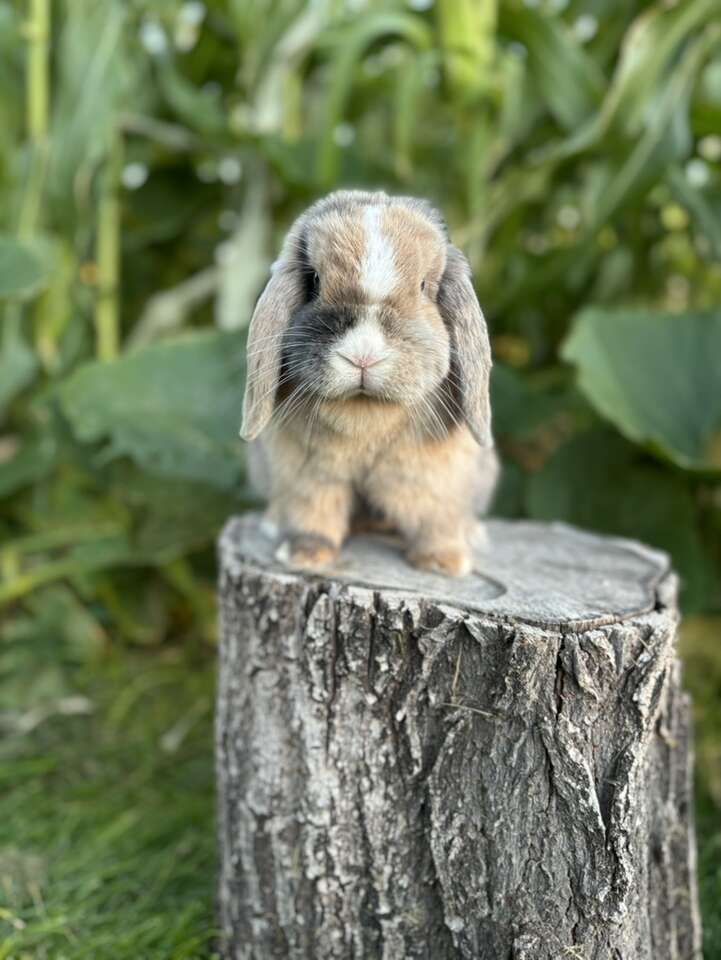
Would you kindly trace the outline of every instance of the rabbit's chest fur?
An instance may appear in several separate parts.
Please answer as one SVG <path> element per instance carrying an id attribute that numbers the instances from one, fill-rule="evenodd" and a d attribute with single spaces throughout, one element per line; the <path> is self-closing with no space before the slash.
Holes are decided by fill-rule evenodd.
<path id="1" fill-rule="evenodd" d="M 385 516 L 408 512 L 416 506 L 426 509 L 429 498 L 437 498 L 456 511 L 472 510 L 472 492 L 481 467 L 481 451 L 465 425 L 458 426 L 440 438 L 419 436 L 417 426 L 405 411 L 349 409 L 344 411 L 329 405 L 306 432 L 293 427 L 268 431 L 265 461 L 273 467 L 260 483 L 280 509 L 287 498 L 317 499 L 321 491 L 336 488 L 349 498 L 349 511 L 356 514 L 370 508 L 373 514 Z M 431 474 L 436 480 L 429 484 Z"/>

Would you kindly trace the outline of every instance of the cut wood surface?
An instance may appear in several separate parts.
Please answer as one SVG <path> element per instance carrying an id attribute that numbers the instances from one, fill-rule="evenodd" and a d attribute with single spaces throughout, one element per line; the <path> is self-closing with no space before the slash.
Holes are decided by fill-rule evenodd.
<path id="1" fill-rule="evenodd" d="M 681 689 L 676 649 L 676 579 L 665 555 L 629 541 L 595 536 L 561 525 L 491 521 L 471 575 L 456 581 L 410 568 L 393 541 L 368 536 L 352 538 L 333 570 L 310 574 L 291 571 L 275 559 L 275 539 L 257 515 L 230 521 L 220 540 L 221 631 L 217 727 L 221 860 L 220 903 L 225 956 L 234 960 L 477 958 L 484 960 L 690 960 L 702 956 L 695 886 L 690 771 L 689 704 Z"/>

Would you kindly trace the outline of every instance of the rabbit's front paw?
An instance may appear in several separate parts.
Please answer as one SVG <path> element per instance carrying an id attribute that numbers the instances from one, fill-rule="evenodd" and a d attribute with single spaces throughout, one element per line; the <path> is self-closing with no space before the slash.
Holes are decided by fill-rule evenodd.
<path id="1" fill-rule="evenodd" d="M 416 549 L 409 552 L 408 559 L 411 564 L 420 569 L 452 576 L 464 576 L 471 572 L 472 564 L 472 557 L 470 551 L 465 547 L 444 547 L 436 549 Z"/>
<path id="2" fill-rule="evenodd" d="M 326 537 L 320 534 L 308 533 L 298 533 L 290 536 L 280 547 L 276 553 L 276 557 L 287 565 L 294 568 L 309 569 L 328 566 L 336 557 L 338 553 L 337 547 Z"/>

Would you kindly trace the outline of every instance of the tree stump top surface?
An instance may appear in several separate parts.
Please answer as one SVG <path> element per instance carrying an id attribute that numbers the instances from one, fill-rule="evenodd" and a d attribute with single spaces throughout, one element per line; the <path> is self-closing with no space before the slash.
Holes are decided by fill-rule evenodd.
<path id="1" fill-rule="evenodd" d="M 411 568 L 394 538 L 360 534 L 349 539 L 334 567 L 313 572 L 292 570 L 274 556 L 278 545 L 277 533 L 259 514 L 248 514 L 230 519 L 219 540 L 223 569 L 231 573 L 248 565 L 282 577 L 330 580 L 406 598 L 409 602 L 426 600 L 497 619 L 525 623 L 536 626 L 587 629 L 640 616 L 656 608 L 662 590 L 664 603 L 675 582 L 667 555 L 634 541 L 591 534 L 565 524 L 494 520 L 486 521 L 487 543 L 476 549 L 474 567 L 470 575 L 458 579 Z"/>

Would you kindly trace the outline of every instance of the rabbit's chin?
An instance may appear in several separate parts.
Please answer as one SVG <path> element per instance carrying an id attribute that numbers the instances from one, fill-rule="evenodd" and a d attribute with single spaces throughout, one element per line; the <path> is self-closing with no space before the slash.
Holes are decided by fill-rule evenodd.
<path id="1" fill-rule="evenodd" d="M 343 435 L 366 441 L 372 436 L 387 436 L 411 421 L 411 411 L 402 403 L 365 394 L 355 394 L 346 396 L 326 399 L 314 409 L 314 418 L 315 422 Z"/>
<path id="2" fill-rule="evenodd" d="M 331 378 L 316 385 L 315 390 L 316 395 L 329 402 L 351 402 L 372 405 L 388 405 L 412 408 L 421 405 L 433 396 L 443 382 L 443 377 L 426 377 L 425 382 L 401 381 L 396 377 L 388 376 L 381 377 L 367 377 L 365 384 L 349 381 L 339 383 L 337 378 Z"/>

